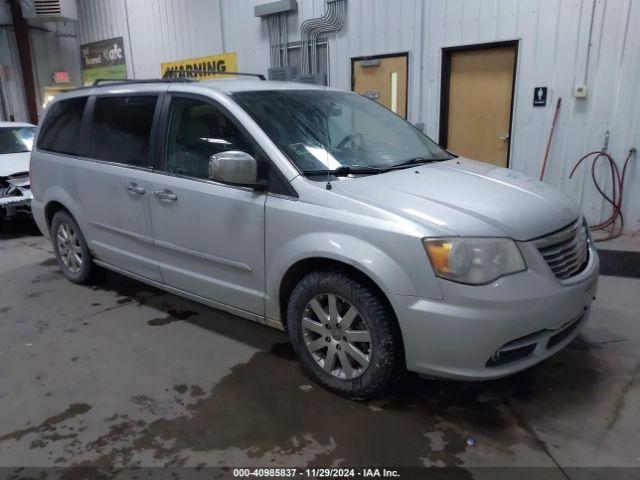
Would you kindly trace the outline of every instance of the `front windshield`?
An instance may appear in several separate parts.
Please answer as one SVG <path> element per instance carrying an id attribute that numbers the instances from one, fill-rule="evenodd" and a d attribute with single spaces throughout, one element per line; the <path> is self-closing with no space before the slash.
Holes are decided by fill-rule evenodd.
<path id="1" fill-rule="evenodd" d="M 35 127 L 12 127 L 4 128 L 0 127 L 0 154 L 8 154 L 15 153 L 30 152 L 32 148 L 35 131 Z"/>
<path id="2" fill-rule="evenodd" d="M 302 172 L 311 173 L 337 169 L 342 167 L 386 169 L 408 163 L 450 159 L 451 155 L 407 122 L 374 101 L 352 93 L 315 90 L 240 92 L 233 96 L 252 116 L 277 145 L 296 165 Z"/>

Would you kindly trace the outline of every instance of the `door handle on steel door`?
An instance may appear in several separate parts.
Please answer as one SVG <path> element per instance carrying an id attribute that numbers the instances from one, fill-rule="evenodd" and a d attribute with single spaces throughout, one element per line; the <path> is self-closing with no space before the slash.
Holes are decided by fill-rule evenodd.
<path id="1" fill-rule="evenodd" d="M 171 190 L 165 189 L 161 189 L 163 190 L 154 190 L 153 193 L 156 197 L 162 201 L 169 202 L 173 202 L 177 201 L 177 197 Z"/>
<path id="2" fill-rule="evenodd" d="M 126 185 L 125 188 L 127 192 L 133 195 L 141 195 L 145 194 L 145 188 L 140 186 L 137 184 L 132 182 Z"/>

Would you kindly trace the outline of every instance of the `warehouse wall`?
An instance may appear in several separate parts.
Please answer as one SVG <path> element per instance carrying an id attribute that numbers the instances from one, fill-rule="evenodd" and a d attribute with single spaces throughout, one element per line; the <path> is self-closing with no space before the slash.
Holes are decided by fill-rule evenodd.
<path id="1" fill-rule="evenodd" d="M 73 22 L 39 22 L 36 28 L 29 29 L 35 83 L 37 87 L 36 98 L 39 115 L 43 109 L 43 101 L 42 94 L 44 86 L 53 86 L 51 77 L 54 71 L 67 71 L 70 75 L 70 86 L 80 86 L 80 61 L 78 48 L 77 25 Z M 8 92 L 9 99 L 8 103 L 16 121 L 29 121 L 21 70 L 14 30 L 11 26 L 0 27 L 0 67 L 4 89 Z M 9 4 L 0 1 L 0 24 L 9 25 L 13 23 Z"/>
<path id="2" fill-rule="evenodd" d="M 591 183 L 583 167 L 573 180 L 567 179 L 571 166 L 583 154 L 602 147 L 605 130 L 611 129 L 610 151 L 620 164 L 630 146 L 640 147 L 640 66 L 636 58 L 640 47 L 640 2 L 633 0 L 348 0 L 348 20 L 343 32 L 329 36 L 329 77 L 331 86 L 350 89 L 350 57 L 409 51 L 409 121 L 424 122 L 429 135 L 437 139 L 439 128 L 440 76 L 442 47 L 520 39 L 511 160 L 513 168 L 535 176 L 539 174 L 556 98 L 563 97 L 563 104 L 559 126 L 554 139 L 546 181 L 560 188 L 581 203 L 590 221 L 594 222 L 609 211 Z M 80 0 L 80 39 L 84 43 L 122 35 L 128 48 L 127 66 L 131 75 L 140 78 L 158 76 L 161 62 L 226 51 L 237 52 L 239 70 L 266 72 L 269 56 L 266 26 L 253 15 L 253 6 L 267 0 Z M 636 161 L 629 172 L 624 207 L 627 229 L 640 230 L 640 161 Z M 321 15 L 324 10 L 324 0 L 298 0 L 299 12 L 290 17 L 290 42 L 300 40 L 299 27 L 303 20 Z M 534 86 L 549 86 L 551 95 L 548 107 L 535 109 L 531 106 Z M 589 90 L 588 99 L 578 101 L 571 96 L 572 87 L 583 82 L 586 73 Z M 592 8 L 595 3 L 590 57 L 586 71 Z"/>
<path id="3" fill-rule="evenodd" d="M 222 34 L 220 28 L 219 6 L 217 0 L 81 0 L 78 2 L 80 35 L 82 44 L 123 36 L 125 44 L 125 57 L 128 75 L 133 78 L 157 78 L 160 74 L 160 64 L 164 62 L 222 52 Z"/>
<path id="4" fill-rule="evenodd" d="M 28 119 L 22 77 L 15 36 L 13 28 L 7 27 L 0 27 L 0 81 L 2 85 L 9 117 L 13 116 L 16 121 L 24 121 Z M 12 21 L 10 9 L 8 4 L 0 3 L 0 24 L 11 24 Z"/>
<path id="5" fill-rule="evenodd" d="M 37 25 L 47 31 L 33 29 L 29 31 L 31 44 L 35 81 L 38 86 L 36 98 L 40 117 L 43 109 L 43 87 L 48 86 L 53 86 L 52 76 L 54 71 L 65 71 L 69 73 L 70 81 L 68 86 L 77 87 L 82 85 L 81 77 L 78 34 L 76 22 L 47 22 Z"/>

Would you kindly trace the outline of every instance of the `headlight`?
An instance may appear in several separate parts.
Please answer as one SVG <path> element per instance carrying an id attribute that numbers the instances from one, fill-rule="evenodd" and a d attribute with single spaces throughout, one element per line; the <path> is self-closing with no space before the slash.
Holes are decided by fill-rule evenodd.
<path id="1" fill-rule="evenodd" d="M 478 285 L 489 283 L 503 276 L 526 270 L 526 265 L 518 248 L 513 240 L 505 238 L 467 238 L 456 237 L 452 238 L 445 238 L 423 239 L 424 246 L 432 266 L 437 276 L 460 283 Z"/>

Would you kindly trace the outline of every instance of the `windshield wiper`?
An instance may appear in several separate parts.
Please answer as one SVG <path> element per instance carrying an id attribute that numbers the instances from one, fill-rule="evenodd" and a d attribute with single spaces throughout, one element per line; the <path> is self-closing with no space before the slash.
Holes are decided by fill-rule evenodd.
<path id="1" fill-rule="evenodd" d="M 337 168 L 332 170 L 331 169 L 319 170 L 305 170 L 304 173 L 306 175 L 332 175 L 336 177 L 345 176 L 352 174 L 375 174 L 384 172 L 380 168 L 361 166 L 341 166 Z"/>
<path id="2" fill-rule="evenodd" d="M 386 171 L 404 168 L 416 165 L 419 165 L 436 162 L 443 161 L 444 159 L 431 158 L 419 157 L 415 157 L 408 160 L 398 164 L 392 166 L 385 169 Z"/>

